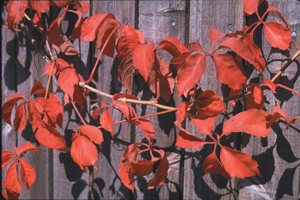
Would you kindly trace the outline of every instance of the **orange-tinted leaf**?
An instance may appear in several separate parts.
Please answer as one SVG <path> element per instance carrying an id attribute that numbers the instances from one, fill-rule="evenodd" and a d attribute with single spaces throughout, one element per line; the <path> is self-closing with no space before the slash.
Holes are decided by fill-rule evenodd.
<path id="1" fill-rule="evenodd" d="M 206 91 L 205 91 L 200 94 L 195 101 L 197 112 L 198 110 L 198 114 L 206 116 L 211 117 L 215 116 L 227 110 L 226 109 L 224 106 L 224 103 L 222 99 L 217 96 L 219 95 L 215 94 L 212 90 L 208 90 Z"/>
<path id="2" fill-rule="evenodd" d="M 158 47 L 155 49 L 160 50 L 165 50 L 167 51 L 175 58 L 179 56 L 183 53 L 187 51 L 188 50 L 184 44 L 180 41 L 177 39 L 173 37 L 166 37 L 160 42 Z"/>
<path id="3" fill-rule="evenodd" d="M 7 122 L 7 123 L 11 124 L 11 114 L 14 106 L 17 102 L 18 101 L 22 99 L 26 100 L 24 96 L 22 94 L 18 93 L 16 94 L 15 94 L 9 97 L 5 103 L 3 104 L 2 109 L 2 117 L 3 121 Z"/>
<path id="4" fill-rule="evenodd" d="M 209 117 L 201 115 L 193 116 L 195 115 L 188 114 L 188 115 L 191 119 L 192 123 L 196 126 L 199 132 L 203 134 L 209 135 L 213 127 L 216 117 Z"/>
<path id="5" fill-rule="evenodd" d="M 176 84 L 177 82 L 178 92 L 177 97 L 179 98 L 183 93 L 194 87 L 194 85 L 199 83 L 200 81 L 201 76 L 204 74 L 206 66 L 206 56 L 198 53 L 188 56 L 184 65 L 178 69 Z"/>
<path id="6" fill-rule="evenodd" d="M 56 149 L 62 152 L 69 152 L 70 150 L 70 149 L 67 145 L 64 136 L 59 133 L 54 127 L 48 125 L 44 125 L 46 126 L 42 128 L 38 128 L 37 133 L 36 131 L 35 137 L 40 144 L 52 149 Z"/>
<path id="7" fill-rule="evenodd" d="M 247 79 L 244 74 L 244 73 L 239 66 L 242 63 L 240 63 L 234 58 L 230 55 L 226 54 L 219 54 L 215 56 L 213 56 L 217 73 L 217 78 L 221 83 L 226 84 L 232 89 L 234 90 L 243 89 L 244 84 L 245 84 Z"/>
<path id="8" fill-rule="evenodd" d="M 266 38 L 267 38 L 269 42 L 272 47 L 281 49 L 282 50 L 289 50 L 290 44 L 292 39 L 291 38 L 291 31 L 283 26 L 283 25 L 276 22 L 267 22 L 269 23 L 264 23 L 265 27 L 264 31 L 265 31 Z"/>
<path id="9" fill-rule="evenodd" d="M 211 44 L 212 48 L 211 51 L 213 51 L 215 44 L 226 36 L 226 34 L 220 31 L 214 27 L 211 27 L 210 32 L 208 34 Z"/>
<path id="10" fill-rule="evenodd" d="M 200 148 L 207 143 L 208 142 L 206 142 L 200 138 L 196 136 L 191 134 L 185 130 L 183 129 L 181 129 L 178 135 L 177 141 L 176 142 L 176 146 L 182 148 L 189 148 L 198 149 Z"/>
<path id="11" fill-rule="evenodd" d="M 101 146 L 102 141 L 103 143 L 103 136 L 102 131 L 98 128 L 94 126 L 90 125 L 86 125 L 78 127 L 78 129 L 81 133 L 89 138 L 95 143 L 100 145 Z"/>
<path id="12" fill-rule="evenodd" d="M 13 28 L 12 26 L 18 23 L 23 19 L 25 11 L 28 6 L 28 1 L 9 1 L 7 4 L 6 9 L 8 14 L 7 17 L 7 25 L 9 29 L 13 30 Z"/>
<path id="13" fill-rule="evenodd" d="M 132 55 L 133 62 L 134 66 L 138 69 L 139 73 L 143 76 L 144 80 L 147 81 L 149 75 L 154 66 L 155 59 L 154 54 L 154 52 L 150 50 L 150 45 L 148 48 L 148 45 L 144 44 L 138 44 L 135 48 Z M 151 44 L 155 45 L 154 44 L 153 41 Z"/>
<path id="14" fill-rule="evenodd" d="M 5 175 L 5 181 L 6 179 L 5 187 L 9 190 L 11 191 L 19 194 L 22 188 L 22 186 L 18 178 L 17 168 L 18 162 L 14 162 L 8 169 Z"/>
<path id="15" fill-rule="evenodd" d="M 63 18 L 67 10 L 64 10 L 55 20 L 51 22 L 48 29 L 47 34 L 51 43 L 54 48 L 66 55 L 78 55 L 78 51 L 77 50 L 74 46 L 63 33 L 60 26 Z"/>
<path id="16" fill-rule="evenodd" d="M 245 132 L 252 135 L 259 137 L 260 136 L 265 137 L 270 134 L 270 127 L 267 127 L 268 121 L 267 117 L 268 118 L 270 114 L 263 110 L 251 109 L 242 112 L 232 117 L 224 123 L 222 136 L 232 132 Z"/>
<path id="17" fill-rule="evenodd" d="M 114 127 L 113 118 L 110 113 L 107 109 L 105 109 L 100 118 L 100 123 L 106 131 L 110 132 L 112 135 L 112 139 L 114 136 Z"/>
<path id="18" fill-rule="evenodd" d="M 131 85 L 132 87 L 132 79 L 134 75 L 134 72 L 137 71 L 134 66 L 133 63 L 132 56 L 133 50 L 130 50 L 122 60 L 118 68 L 118 79 L 125 88 L 131 92 L 132 92 Z"/>
<path id="19" fill-rule="evenodd" d="M 176 110 L 177 118 L 176 123 L 179 124 L 185 119 L 187 112 L 188 107 L 192 104 L 189 102 L 185 102 L 187 101 L 183 102 L 178 106 L 177 112 Z"/>
<path id="20" fill-rule="evenodd" d="M 31 124 L 32 125 L 38 128 L 44 128 L 44 124 L 40 113 L 38 111 L 34 104 L 35 103 L 29 102 L 28 103 L 28 109 L 29 117 L 29 121 Z"/>
<path id="21" fill-rule="evenodd" d="M 2 151 L 2 170 L 13 160 L 16 158 L 14 157 L 15 155 L 13 152 L 9 151 Z"/>
<path id="22" fill-rule="evenodd" d="M 74 4 L 75 2 L 75 4 L 74 8 L 79 10 L 84 13 L 87 13 L 90 7 L 90 6 L 87 2 L 75 0 Z"/>
<path id="23" fill-rule="evenodd" d="M 220 162 L 215 152 L 214 152 L 210 154 L 205 160 L 202 167 L 204 173 L 211 174 L 220 174 L 224 176 L 226 178 L 230 178 L 230 176 L 225 170 L 223 166 Z"/>
<path id="24" fill-rule="evenodd" d="M 120 29 L 119 28 L 118 39 L 119 37 L 117 45 L 118 58 L 121 60 L 127 55 L 127 53 L 134 49 L 139 43 L 139 38 L 137 34 L 133 28 L 129 25 L 122 25 Z"/>
<path id="25" fill-rule="evenodd" d="M 161 155 L 161 157 L 159 165 L 157 170 L 153 178 L 149 184 L 148 183 L 147 189 L 152 189 L 157 187 L 161 185 L 163 185 L 164 182 L 163 181 L 166 175 L 167 175 L 169 163 L 167 158 L 163 150 L 157 150 Z"/>
<path id="26" fill-rule="evenodd" d="M 37 90 L 42 89 L 42 85 L 40 81 L 37 81 L 32 87 L 31 89 L 30 96 L 36 92 Z"/>
<path id="27" fill-rule="evenodd" d="M 24 143 L 20 146 L 18 154 L 21 155 L 25 152 L 30 151 L 42 151 L 42 150 L 35 147 L 36 146 L 30 143 Z"/>
<path id="28" fill-rule="evenodd" d="M 258 163 L 254 160 L 251 157 L 251 156 L 245 153 L 231 149 L 225 146 L 221 146 L 220 159 L 226 171 L 230 176 L 235 177 L 242 179 L 246 178 L 247 177 L 258 176 L 262 176 L 261 175 L 257 167 L 258 167 Z"/>
<path id="29" fill-rule="evenodd" d="M 93 165 L 93 167 L 98 159 L 98 152 L 96 146 L 85 136 L 79 136 L 73 133 L 72 140 L 71 152 L 71 156 L 75 163 L 77 163 L 83 171 L 86 167 Z"/>
<path id="30" fill-rule="evenodd" d="M 20 165 L 21 167 L 20 172 L 21 181 L 26 185 L 27 189 L 31 189 L 30 188 L 35 181 L 36 177 L 36 173 L 34 168 L 27 162 L 23 159 L 19 159 Z"/>
<path id="31" fill-rule="evenodd" d="M 27 118 L 26 113 L 25 106 L 27 102 L 22 102 L 24 103 L 19 104 L 16 110 L 14 121 L 14 127 L 15 131 L 20 131 L 24 130 L 25 127 L 27 123 Z"/>
<path id="32" fill-rule="evenodd" d="M 243 0 L 244 9 L 244 13 L 247 14 L 251 15 L 255 12 L 258 11 L 259 0 Z"/>
<path id="33" fill-rule="evenodd" d="M 77 74 L 75 69 L 71 68 L 66 68 L 66 69 L 62 71 L 59 75 L 58 79 L 58 83 L 61 89 L 70 96 L 70 97 L 73 101 L 74 87 L 77 83 L 78 85 L 79 79 L 78 74 Z"/>

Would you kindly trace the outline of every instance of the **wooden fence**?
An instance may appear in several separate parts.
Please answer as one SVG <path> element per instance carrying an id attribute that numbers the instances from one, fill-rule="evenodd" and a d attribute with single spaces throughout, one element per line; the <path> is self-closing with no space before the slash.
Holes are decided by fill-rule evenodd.
<path id="1" fill-rule="evenodd" d="M 235 178 L 226 179 L 220 175 L 203 174 L 202 165 L 206 157 L 212 150 L 208 147 L 197 150 L 187 149 L 183 150 L 175 146 L 177 131 L 173 123 L 176 117 L 175 112 L 165 115 L 150 117 L 156 131 L 155 145 L 165 150 L 170 164 L 165 184 L 157 189 L 147 190 L 147 183 L 153 176 L 135 178 L 135 193 L 131 194 L 127 188 L 121 183 L 118 173 L 120 159 L 129 143 L 142 141 L 144 137 L 140 130 L 125 124 L 116 125 L 114 140 L 108 133 L 104 133 L 105 139 L 99 154 L 99 160 L 96 164 L 97 170 L 93 169 L 88 173 L 80 170 L 79 166 L 73 162 L 69 153 L 62 153 L 39 146 L 44 151 L 28 153 L 25 158 L 35 169 L 37 173 L 36 181 L 29 191 L 23 187 L 20 198 L 25 199 L 205 199 L 291 199 L 295 200 L 300 198 L 300 119 L 285 131 L 286 124 L 281 120 L 273 124 L 271 134 L 265 138 L 253 137 L 245 134 L 241 137 L 237 134 L 232 134 L 223 141 L 235 149 L 242 143 L 242 151 L 248 153 L 258 162 L 260 171 L 263 177 L 255 177 L 239 180 Z M 136 0 L 125 1 L 115 0 L 106 1 L 98 0 L 90 1 L 91 9 L 84 17 L 101 13 L 113 13 L 118 21 L 122 21 L 143 32 L 149 44 L 153 39 L 156 45 L 167 36 L 175 37 L 186 44 L 197 41 L 206 49 L 211 49 L 207 34 L 212 26 L 226 33 L 241 29 L 244 24 L 251 23 L 251 17 L 246 21 L 243 17 L 243 5 L 242 0 L 158 0 L 154 1 Z M 30 88 L 36 80 L 40 80 L 45 88 L 48 76 L 41 77 L 45 63 L 41 56 L 35 54 L 35 49 L 23 34 L 2 29 L 2 105 L 8 97 L 16 93 L 22 93 L 29 99 Z M 109 93 L 126 91 L 117 81 L 117 68 L 120 61 L 103 56 L 93 81 L 93 86 L 102 91 Z M 94 44 L 75 39 L 73 44 L 81 52 L 80 56 L 65 56 L 60 54 L 56 56 L 66 59 L 69 63 L 73 63 L 76 69 L 86 80 L 99 53 Z M 291 52 L 284 52 L 271 48 L 265 37 L 258 37 L 256 39 L 257 44 L 263 47 L 263 54 L 268 66 L 264 71 L 264 79 L 270 79 L 295 52 L 295 48 L 291 46 Z M 278 89 L 275 96 L 269 91 L 265 91 L 265 107 L 268 112 L 272 112 L 271 108 L 275 105 L 275 101 L 279 102 L 284 111 L 295 117 L 300 115 L 300 103 L 299 96 L 285 90 Z M 295 35 L 293 39 L 300 46 L 300 2 L 296 0 L 268 0 L 269 5 L 274 5 L 283 14 Z M 2 150 L 13 150 L 13 145 L 20 146 L 23 142 L 28 142 L 32 134 L 32 128 L 28 125 L 24 131 L 15 133 L 11 126 L 2 121 Z M 300 92 L 300 66 L 298 57 L 279 79 L 279 82 Z M 71 106 L 64 107 L 64 130 L 60 130 L 65 136 L 69 146 L 71 141 L 71 135 L 81 123 Z M 221 97 L 221 85 L 216 79 L 216 74 L 212 61 L 208 61 L 208 66 L 200 83 L 202 90 L 214 90 Z M 90 95 L 89 99 L 98 99 L 98 101 L 87 101 L 83 113 L 86 120 L 91 121 L 91 110 L 99 105 L 100 100 L 110 105 L 110 99 Z M 135 91 L 139 99 L 148 100 L 153 99 L 153 94 L 145 87 L 139 83 Z M 145 115 L 159 111 L 159 109 L 149 106 L 136 106 L 137 115 Z M 258 81 L 258 74 L 247 69 L 247 75 L 252 83 Z M 199 136 L 194 125 L 187 120 L 185 126 L 188 131 Z M 217 132 L 222 126 L 224 116 L 218 116 L 214 128 Z M 271 12 L 266 20 L 281 21 L 275 12 Z M 182 100 L 174 98 L 167 105 L 178 106 Z M 115 120 L 121 120 L 122 116 L 117 112 L 112 113 Z M 170 61 L 171 57 L 167 52 L 160 55 L 166 60 Z M 6 20 L 6 9 L 1 7 L 2 18 Z M 57 83 L 54 79 L 52 90 L 56 91 Z M 72 22 L 71 18 L 64 21 L 65 25 Z M 230 113 L 232 108 L 228 103 L 227 108 Z M 31 27 L 30 32 L 35 35 L 35 30 Z M 6 168 L 2 172 L 2 181 L 4 176 Z M 58 93 L 61 99 L 63 93 Z"/>

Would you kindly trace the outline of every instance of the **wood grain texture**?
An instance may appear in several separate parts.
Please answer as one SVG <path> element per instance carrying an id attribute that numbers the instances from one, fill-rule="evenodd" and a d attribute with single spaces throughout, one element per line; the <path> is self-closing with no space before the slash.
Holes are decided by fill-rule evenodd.
<path id="1" fill-rule="evenodd" d="M 258 162 L 260 171 L 263 177 L 255 177 L 241 180 L 240 199 L 252 198 L 259 199 L 299 199 L 300 190 L 299 179 L 300 175 L 299 148 L 298 142 L 300 138 L 300 120 L 297 121 L 286 130 L 286 125 L 283 120 L 279 120 L 272 125 L 271 134 L 264 138 L 249 137 L 246 134 L 243 138 L 243 152 L 249 153 Z M 283 51 L 272 48 L 264 35 L 261 39 L 255 38 L 258 43 L 262 45 L 263 51 L 267 64 L 267 70 L 264 71 L 264 79 L 271 79 L 281 68 L 286 62 L 297 50 L 291 45 L 291 52 Z M 300 105 L 299 104 L 299 96 L 283 89 L 277 89 L 275 95 L 270 91 L 265 91 L 265 108 L 270 114 L 275 105 L 275 101 L 279 103 L 283 111 L 294 117 L 299 116 Z M 300 2 L 296 1 L 287 2 L 282 1 L 268 0 L 269 6 L 273 5 L 282 13 L 290 27 L 292 32 L 300 33 L 300 16 L 299 12 L 300 6 Z M 298 57 L 281 76 L 274 82 L 285 85 L 297 91 L 300 91 L 299 64 L 300 59 Z M 270 12 L 266 21 L 276 21 L 282 23 L 276 12 Z M 252 75 L 251 82 L 257 81 L 258 75 L 254 72 Z M 297 45 L 300 43 L 299 35 L 293 39 Z M 262 5 L 261 10 L 264 10 L 264 5 Z"/>

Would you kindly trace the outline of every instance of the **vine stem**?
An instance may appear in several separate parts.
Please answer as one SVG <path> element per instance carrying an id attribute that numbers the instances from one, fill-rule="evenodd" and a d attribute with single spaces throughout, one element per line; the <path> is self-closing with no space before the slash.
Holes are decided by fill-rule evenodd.
<path id="1" fill-rule="evenodd" d="M 76 106 L 73 101 L 70 97 L 68 94 L 69 100 L 71 103 L 77 114 L 84 125 L 87 125 L 83 118 L 82 117 Z"/>
<path id="2" fill-rule="evenodd" d="M 50 85 L 52 74 L 54 67 L 55 63 L 55 59 L 54 61 L 51 68 L 50 75 L 49 75 L 46 89 L 45 97 L 43 98 L 47 99 Z"/>
<path id="3" fill-rule="evenodd" d="M 103 46 L 99 54 L 93 69 L 88 80 L 87 79 L 86 84 L 90 83 L 92 79 L 97 66 L 103 53 L 105 48 L 108 43 L 108 42 L 112 36 L 115 31 L 119 29 L 117 28 L 121 27 L 119 25 L 115 27 L 108 37 Z"/>

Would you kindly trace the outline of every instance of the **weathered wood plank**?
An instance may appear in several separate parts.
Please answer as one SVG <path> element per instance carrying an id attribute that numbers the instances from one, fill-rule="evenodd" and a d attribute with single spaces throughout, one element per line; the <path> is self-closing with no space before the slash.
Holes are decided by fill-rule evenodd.
<path id="1" fill-rule="evenodd" d="M 227 33 L 242 29 L 243 25 L 243 10 L 242 1 L 224 0 L 226 1 L 213 0 L 215 1 L 191 1 L 190 10 L 190 23 L 189 42 L 199 42 L 205 50 L 210 51 L 211 47 L 208 36 L 211 27 L 215 27 L 222 32 Z M 202 166 L 206 158 L 213 150 L 213 145 L 206 145 L 200 150 L 185 149 L 184 174 L 184 180 L 183 199 L 235 199 L 237 195 L 236 190 L 236 179 L 225 179 L 223 176 L 215 174 L 212 175 L 206 174 L 202 171 Z M 220 98 L 222 95 L 220 82 L 216 78 L 216 71 L 211 58 L 208 58 L 205 73 L 201 78 L 199 86 L 203 91 L 208 90 L 213 90 Z M 208 139 L 203 135 L 201 135 L 191 121 L 187 120 L 185 125 L 187 130 L 191 133 L 194 134 L 203 139 Z M 217 116 L 213 130 L 218 133 L 221 131 L 222 123 L 224 116 Z M 227 145 L 234 147 L 234 140 L 231 136 L 231 140 L 226 141 Z M 226 109 L 230 112 L 232 111 L 231 105 L 227 105 Z"/>
<path id="2" fill-rule="evenodd" d="M 299 185 L 300 172 L 299 163 L 300 150 L 298 145 L 300 137 L 299 132 L 300 122 L 299 120 L 294 124 L 290 126 L 288 130 L 285 130 L 286 125 L 282 119 L 272 125 L 271 134 L 265 138 L 260 138 L 245 136 L 243 138 L 243 151 L 253 156 L 257 161 L 259 165 L 259 169 L 263 177 L 255 177 L 241 180 L 240 199 L 250 198 L 261 199 L 298 199 L 300 194 Z M 282 89 L 278 89 L 275 95 L 270 91 L 265 91 L 265 107 L 268 112 L 272 114 L 272 109 L 275 105 L 275 101 L 278 102 L 283 110 L 293 117 L 300 116 L 300 111 L 299 96 Z M 261 42 L 267 65 L 268 70 L 264 70 L 264 78 L 268 79 L 272 78 L 295 52 L 295 49 L 292 45 L 290 53 L 277 50 L 272 48 L 264 35 Z M 300 29 L 300 16 L 299 12 L 300 6 L 300 2 L 296 1 L 289 2 L 283 1 L 268 0 L 269 6 L 273 5 L 280 11 L 287 21 L 290 26 L 292 32 L 299 33 Z M 292 88 L 297 91 L 300 91 L 299 64 L 299 58 L 297 58 L 285 72 L 279 77 L 277 82 Z M 282 22 L 276 12 L 270 12 L 266 21 L 273 21 Z M 298 46 L 300 43 L 300 37 L 297 36 L 293 39 Z M 258 75 L 254 74 L 252 79 L 254 82 Z"/>
<path id="3" fill-rule="evenodd" d="M 141 198 L 178 199 L 182 198 L 182 192 L 180 186 L 180 159 L 181 157 L 179 151 L 175 146 L 177 132 L 174 123 L 176 116 L 175 112 L 147 118 L 152 123 L 155 130 L 154 145 L 165 150 L 170 164 L 166 180 L 166 184 L 159 188 L 147 191 L 147 184 L 153 177 L 153 173 L 144 178 L 140 177 L 135 183 L 137 190 L 137 198 Z M 156 47 L 165 37 L 174 37 L 185 43 L 186 13 L 186 1 L 179 1 L 139 1 L 139 20 L 138 29 L 144 33 L 145 38 L 149 45 L 153 39 Z M 138 98 L 144 100 L 153 100 L 156 96 L 149 90 L 148 86 L 141 87 L 142 77 L 140 81 L 136 83 L 140 86 L 138 93 Z M 146 115 L 163 111 L 154 107 L 141 105 L 143 106 L 137 107 L 137 112 L 138 116 L 142 115 Z M 178 107 L 181 102 L 181 98 L 177 99 L 177 94 L 175 90 L 175 94 L 171 98 L 168 103 L 160 99 L 158 102 L 169 106 Z M 158 55 L 169 64 L 172 57 L 170 54 L 165 51 L 159 51 Z M 136 128 L 136 142 L 145 142 L 145 138 L 142 132 L 139 128 Z"/>

